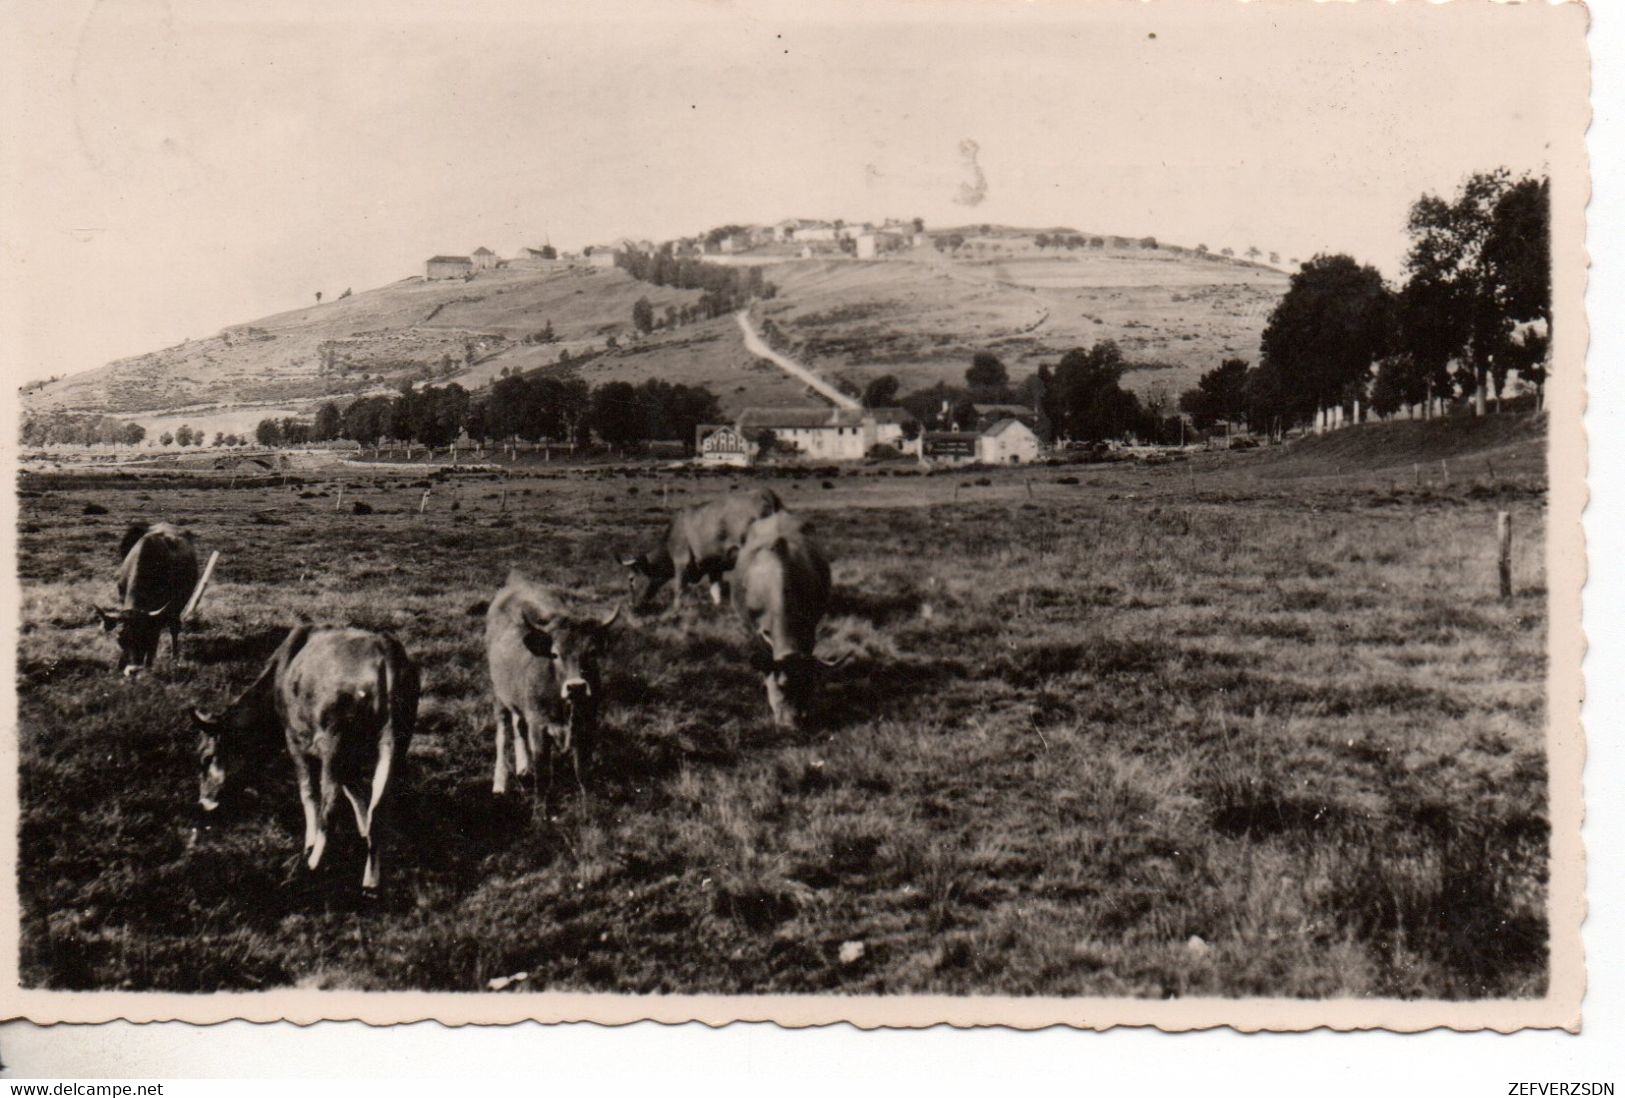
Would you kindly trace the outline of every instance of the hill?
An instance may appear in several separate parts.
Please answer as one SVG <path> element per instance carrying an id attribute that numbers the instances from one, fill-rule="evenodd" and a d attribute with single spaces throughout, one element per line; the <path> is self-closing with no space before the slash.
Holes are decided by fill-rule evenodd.
<path id="1" fill-rule="evenodd" d="M 154 433 L 185 423 L 209 431 L 243 432 L 264 416 L 309 415 L 320 402 L 394 390 L 406 379 L 479 388 L 507 370 L 573 372 L 594 382 L 656 378 L 710 387 L 730 411 L 747 405 L 808 403 L 807 389 L 743 350 L 737 326 L 727 318 L 699 321 L 639 337 L 630 323 L 633 302 L 647 296 L 658 316 L 695 304 L 701 293 L 639 282 L 623 271 L 581 264 L 547 270 L 497 269 L 465 281 L 410 278 L 377 289 L 228 327 L 216 334 L 31 387 L 22 397 L 24 412 L 69 411 L 114 415 L 141 423 Z M 1181 249 L 1127 249 L 1064 254 L 1006 241 L 1000 249 L 945 255 L 927 244 L 872 262 L 842 258 L 720 257 L 760 265 L 779 293 L 761 308 L 808 366 L 859 385 L 878 373 L 895 373 L 907 390 L 961 377 L 973 351 L 991 349 L 1002 356 L 1015 380 L 1073 347 L 1114 338 L 1135 365 L 1127 384 L 1144 391 L 1159 385 L 1172 396 L 1226 355 L 1253 356 L 1266 315 L 1286 286 L 1286 275 L 1257 265 L 1203 258 Z M 604 354 L 611 336 L 620 346 Z"/>
<path id="2" fill-rule="evenodd" d="M 1366 424 L 1297 440 L 1282 448 L 1259 453 L 1249 464 L 1250 471 L 1265 478 L 1307 477 L 1391 470 L 1408 470 L 1419 464 L 1430 479 L 1436 476 L 1440 461 L 1451 463 L 1457 477 L 1473 478 L 1492 471 L 1500 476 L 1545 475 L 1547 416 L 1512 413 L 1480 417 L 1455 415 L 1429 420 L 1402 420 Z"/>

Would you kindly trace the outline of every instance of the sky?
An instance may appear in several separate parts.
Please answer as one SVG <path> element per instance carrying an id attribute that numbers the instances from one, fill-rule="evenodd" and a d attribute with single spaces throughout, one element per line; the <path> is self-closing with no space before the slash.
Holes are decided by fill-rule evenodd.
<path id="1" fill-rule="evenodd" d="M 0 95 L 0 361 L 17 382 L 85 369 L 341 293 L 419 274 L 428 255 L 551 243 L 568 250 L 611 237 L 670 238 L 721 224 L 797 216 L 1054 226 L 1301 257 L 1338 250 L 1399 275 L 1407 207 L 1422 192 L 1450 192 L 1473 169 L 1545 170 L 1562 101 L 1585 79 L 1580 10 L 1462 0 L 1450 5 L 1094 1 L 918 0 L 784 5 L 773 0 L 600 0 L 592 6 L 481 0 L 460 3 L 195 0 L 13 0 L 0 60 L 9 76 Z"/>

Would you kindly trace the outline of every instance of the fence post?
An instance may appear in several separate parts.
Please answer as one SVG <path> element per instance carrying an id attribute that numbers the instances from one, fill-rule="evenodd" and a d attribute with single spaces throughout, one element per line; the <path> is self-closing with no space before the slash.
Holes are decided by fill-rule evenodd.
<path id="1" fill-rule="evenodd" d="M 505 512 L 508 493 L 508 485 L 504 483 L 501 490 L 501 496 L 499 506 L 499 512 Z"/>
<path id="2" fill-rule="evenodd" d="M 1030 476 L 1025 480 L 1026 494 L 1029 499 L 1032 499 L 1034 494 Z"/>
<path id="3" fill-rule="evenodd" d="M 1422 476 L 1419 463 L 1413 463 L 1413 469 L 1415 484 L 1419 489 L 1422 485 Z"/>
<path id="4" fill-rule="evenodd" d="M 1502 511 L 1497 513 L 1496 531 L 1498 554 L 1498 564 L 1500 595 L 1503 600 L 1511 600 L 1513 596 L 1512 574 L 1511 524 L 1509 512 Z"/>
<path id="5" fill-rule="evenodd" d="M 431 488 L 425 488 L 420 501 L 419 514 L 423 514 L 430 496 Z"/>
<path id="6" fill-rule="evenodd" d="M 1443 484 L 1448 487 L 1449 481 L 1449 474 L 1448 461 L 1442 458 L 1440 462 L 1442 475 Z"/>
<path id="7" fill-rule="evenodd" d="M 345 489 L 343 484 L 341 483 L 338 490 L 337 497 L 333 510 L 337 511 L 341 509 Z"/>

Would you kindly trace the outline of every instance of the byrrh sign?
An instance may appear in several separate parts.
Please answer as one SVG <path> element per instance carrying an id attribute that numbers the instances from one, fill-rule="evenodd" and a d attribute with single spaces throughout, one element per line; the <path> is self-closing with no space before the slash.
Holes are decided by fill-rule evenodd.
<path id="1" fill-rule="evenodd" d="M 734 464 L 749 464 L 751 450 L 748 440 L 733 426 L 719 426 L 702 435 L 699 446 L 701 461 Z"/>

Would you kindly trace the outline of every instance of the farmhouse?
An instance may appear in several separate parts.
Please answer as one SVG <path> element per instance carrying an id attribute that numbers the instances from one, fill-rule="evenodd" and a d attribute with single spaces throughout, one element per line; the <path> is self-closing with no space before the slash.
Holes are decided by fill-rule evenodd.
<path id="1" fill-rule="evenodd" d="M 927 432 L 921 436 L 914 450 L 923 460 L 950 463 L 1013 464 L 1029 463 L 1037 459 L 1040 451 L 1040 440 L 1030 427 L 1019 419 L 1005 418 L 980 431 L 945 431 Z"/>
<path id="2" fill-rule="evenodd" d="M 497 266 L 498 260 L 496 253 L 486 247 L 481 246 L 472 253 L 472 265 L 477 270 L 493 269 Z"/>
<path id="3" fill-rule="evenodd" d="M 468 256 L 442 256 L 431 257 L 426 264 L 426 279 L 431 280 L 464 277 L 473 273 L 475 264 Z"/>
<path id="4" fill-rule="evenodd" d="M 855 254 L 858 259 L 872 259 L 882 255 L 902 250 L 912 245 L 912 236 L 895 231 L 883 229 L 875 231 L 867 231 L 855 236 Z"/>
<path id="5" fill-rule="evenodd" d="M 759 451 L 764 434 L 770 433 L 774 443 L 793 447 L 799 455 L 814 459 L 839 461 L 863 459 L 877 444 L 897 445 L 903 440 L 906 427 L 913 417 L 903 408 L 849 409 L 795 407 L 791 408 L 752 408 L 741 411 L 737 424 L 737 431 Z"/>

